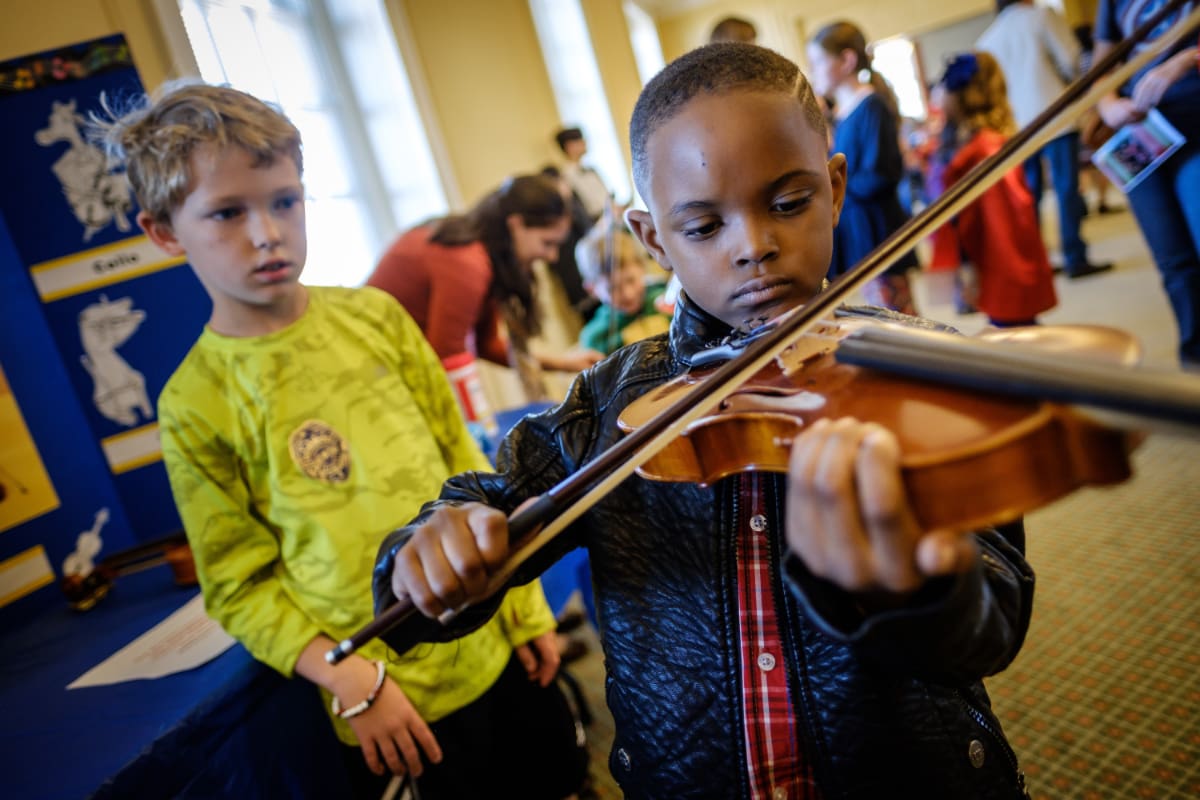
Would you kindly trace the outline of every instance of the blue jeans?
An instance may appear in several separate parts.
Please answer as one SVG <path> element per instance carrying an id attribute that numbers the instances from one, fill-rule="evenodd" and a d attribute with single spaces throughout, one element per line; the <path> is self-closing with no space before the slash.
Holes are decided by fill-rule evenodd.
<path id="1" fill-rule="evenodd" d="M 1187 139 L 1186 144 L 1164 162 L 1129 194 L 1129 202 L 1153 256 L 1179 328 L 1179 353 L 1181 360 L 1200 363 L 1200 108 L 1180 102 L 1171 107 L 1160 107 L 1160 111 Z"/>
<path id="2" fill-rule="evenodd" d="M 1080 236 L 1080 226 L 1084 211 L 1084 204 L 1079 192 L 1079 133 L 1068 133 L 1053 139 L 1024 163 L 1026 181 L 1035 201 L 1040 201 L 1043 191 L 1042 158 L 1048 159 L 1051 178 L 1058 201 L 1059 215 L 1059 231 L 1065 271 L 1069 274 L 1087 264 L 1086 246 Z"/>

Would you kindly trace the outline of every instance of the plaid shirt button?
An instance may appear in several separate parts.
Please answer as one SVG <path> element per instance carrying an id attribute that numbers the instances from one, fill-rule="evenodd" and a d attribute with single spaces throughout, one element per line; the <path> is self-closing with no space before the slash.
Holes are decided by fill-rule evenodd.
<path id="1" fill-rule="evenodd" d="M 764 652 L 759 655 L 757 659 L 757 663 L 760 669 L 764 671 L 771 671 L 776 665 L 776 659 L 772 654 Z"/>

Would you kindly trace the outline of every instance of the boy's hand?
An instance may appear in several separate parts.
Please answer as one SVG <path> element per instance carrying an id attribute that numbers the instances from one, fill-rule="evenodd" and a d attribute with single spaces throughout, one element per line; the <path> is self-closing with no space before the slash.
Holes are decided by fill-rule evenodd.
<path id="1" fill-rule="evenodd" d="M 448 610 L 457 610 L 467 603 L 484 599 L 491 573 L 504 564 L 509 552 L 507 517 L 500 511 L 479 503 L 470 503 L 457 507 L 444 507 L 435 511 L 396 554 L 392 578 L 393 593 L 399 598 L 408 598 L 420 612 L 435 619 Z"/>
<path id="2" fill-rule="evenodd" d="M 406 771 L 418 778 L 423 772 L 422 751 L 431 763 L 441 763 L 442 751 L 433 733 L 399 686 L 387 676 L 373 705 L 362 713 L 347 720 L 360 744 L 368 767 L 376 775 L 384 774 L 385 767 L 396 775 L 404 775 Z M 346 692 L 351 702 L 370 691 L 373 685 L 373 678 L 360 693 Z"/>
<path id="3" fill-rule="evenodd" d="M 896 599 L 919 588 L 930 577 L 967 571 L 979 556 L 973 538 L 950 532 L 924 533 L 917 523 L 906 494 L 899 470 L 900 452 L 895 436 L 880 426 L 849 419 L 833 421 L 819 420 L 792 443 L 787 504 L 787 540 L 790 549 L 801 558 L 812 573 L 852 593 L 876 596 L 881 592 Z"/>
<path id="4" fill-rule="evenodd" d="M 529 642 L 514 649 L 518 658 L 524 667 L 530 680 L 545 688 L 554 679 L 560 666 L 560 656 L 554 631 L 550 631 L 537 637 Z"/>

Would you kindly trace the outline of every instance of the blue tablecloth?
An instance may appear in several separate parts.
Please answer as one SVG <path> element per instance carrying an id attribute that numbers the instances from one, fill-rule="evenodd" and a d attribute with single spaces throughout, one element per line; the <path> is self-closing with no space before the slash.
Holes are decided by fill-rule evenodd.
<path id="1" fill-rule="evenodd" d="M 67 691 L 68 684 L 166 618 L 199 592 L 174 586 L 169 569 L 161 567 L 119 578 L 109 596 L 88 612 L 72 612 L 64 602 L 45 604 L 27 618 L 4 616 L 0 638 L 0 708 L 6 719 L 0 732 L 0 797 L 24 800 L 98 798 L 340 798 L 348 795 L 339 747 L 311 683 L 285 679 L 252 659 L 239 644 L 197 669 L 165 677 Z M 552 606 L 559 613 L 573 593 L 580 590 L 591 612 L 591 586 L 585 551 L 576 550 L 552 567 L 542 579 Z M 548 407 L 543 404 L 500 413 L 500 429 L 506 432 L 521 416 Z"/>
<path id="2" fill-rule="evenodd" d="M 0 632 L 0 705 L 6 718 L 0 736 L 0 796 L 8 798 L 102 798 L 344 797 L 346 780 L 336 740 L 310 683 L 287 680 L 253 660 L 239 644 L 201 667 L 166 677 L 67 691 L 66 685 L 170 615 L 198 592 L 176 587 L 166 567 L 120 577 L 108 597 L 83 614 L 55 604 Z"/>

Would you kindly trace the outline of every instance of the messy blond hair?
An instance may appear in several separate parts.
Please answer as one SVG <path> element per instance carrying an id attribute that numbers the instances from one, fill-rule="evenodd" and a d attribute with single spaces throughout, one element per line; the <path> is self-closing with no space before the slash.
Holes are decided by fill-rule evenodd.
<path id="1" fill-rule="evenodd" d="M 254 167 L 272 164 L 280 156 L 291 158 L 302 174 L 301 133 L 281 111 L 249 94 L 226 86 L 215 86 L 187 79 L 165 83 L 155 95 L 147 96 L 132 109 L 115 112 L 106 99 L 102 104 L 105 116 L 93 116 L 88 134 L 103 147 L 112 166 L 124 165 L 129 182 L 140 205 L 156 222 L 169 223 L 171 214 L 185 200 L 191 180 L 190 155 L 199 146 L 210 143 L 222 149 L 235 144 L 252 154 Z"/>
<path id="2" fill-rule="evenodd" d="M 645 253 L 630 232 L 622 226 L 615 229 L 608 223 L 600 221 L 577 243 L 575 251 L 578 270 L 585 285 L 594 286 L 611 278 L 611 273 L 628 263 L 635 263 L 644 265 Z"/>
<path id="3" fill-rule="evenodd" d="M 982 129 L 992 130 L 1007 136 L 1013 135 L 1018 129 L 1009 103 L 1005 77 L 1002 69 L 994 57 L 985 51 L 972 51 L 979 68 L 965 86 L 957 90 L 949 90 L 956 98 L 961 116 L 961 126 L 970 134 Z"/>

